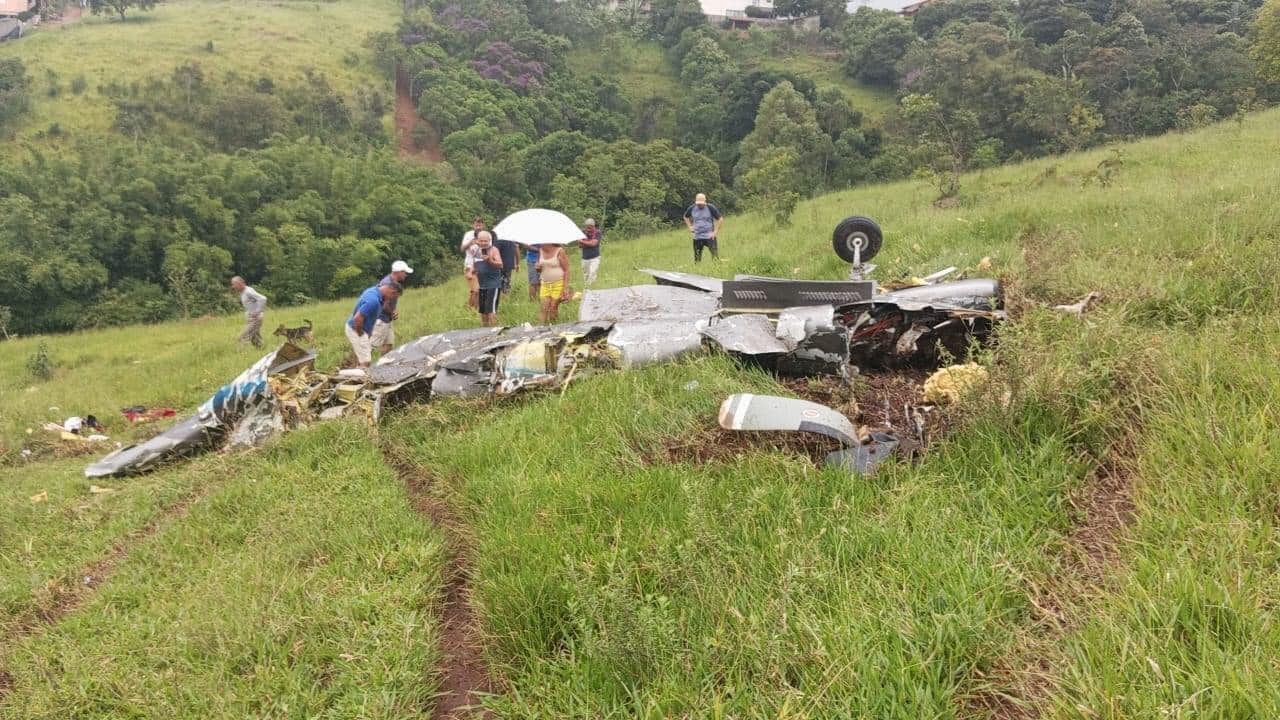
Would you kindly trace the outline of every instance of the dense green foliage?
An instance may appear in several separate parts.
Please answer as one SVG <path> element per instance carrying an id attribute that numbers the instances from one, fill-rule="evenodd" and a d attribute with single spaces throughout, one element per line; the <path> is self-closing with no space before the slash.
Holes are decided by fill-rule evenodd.
<path id="1" fill-rule="evenodd" d="M 882 11 L 860 10 L 845 23 L 846 70 L 856 78 L 898 86 L 904 94 L 930 95 L 949 113 L 973 113 L 978 136 L 999 140 L 1002 157 L 1058 152 L 1113 138 L 1152 134 L 1204 124 L 1248 108 L 1259 89 L 1245 38 L 1259 2 L 1205 3 L 1164 0 L 1053 0 L 940 0 L 923 7 L 912 21 Z"/>
<path id="2" fill-rule="evenodd" d="M 220 310 L 234 303 L 225 283 L 233 272 L 260 283 L 273 303 L 285 304 L 352 294 L 366 286 L 396 257 L 413 257 L 426 274 L 437 273 L 473 207 L 431 172 L 403 164 L 384 151 L 350 152 L 313 140 L 277 138 L 261 149 L 231 154 L 176 151 L 159 144 L 81 146 L 63 157 L 32 152 L 28 157 L 0 162 L 0 306 L 15 309 L 10 331 L 25 333 L 147 321 Z"/>
<path id="3" fill-rule="evenodd" d="M 29 82 L 24 64 L 16 58 L 1 58 L 0 63 L 0 136 L 2 136 L 8 125 L 13 124 L 26 109 L 29 103 Z"/>

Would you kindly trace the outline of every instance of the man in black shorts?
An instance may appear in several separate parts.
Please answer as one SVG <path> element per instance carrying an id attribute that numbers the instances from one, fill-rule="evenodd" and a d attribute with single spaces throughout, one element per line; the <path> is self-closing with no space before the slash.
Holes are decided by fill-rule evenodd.
<path id="1" fill-rule="evenodd" d="M 474 270 L 479 285 L 478 308 L 484 326 L 493 326 L 497 324 L 496 314 L 498 309 L 503 283 L 504 262 L 499 250 L 495 247 L 490 232 L 483 230 L 475 234 L 474 253 L 475 251 Z"/>

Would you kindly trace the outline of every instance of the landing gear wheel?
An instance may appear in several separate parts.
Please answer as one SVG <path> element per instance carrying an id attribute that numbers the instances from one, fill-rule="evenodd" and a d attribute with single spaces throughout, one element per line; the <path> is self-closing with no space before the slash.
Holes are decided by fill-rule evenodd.
<path id="1" fill-rule="evenodd" d="M 834 250 L 842 260 L 852 263 L 859 259 L 864 262 L 875 256 L 881 247 L 883 237 L 882 232 L 877 223 L 869 218 L 860 216 L 852 216 L 843 220 L 836 226 L 832 239 Z M 860 249 L 860 258 L 855 256 Z"/>

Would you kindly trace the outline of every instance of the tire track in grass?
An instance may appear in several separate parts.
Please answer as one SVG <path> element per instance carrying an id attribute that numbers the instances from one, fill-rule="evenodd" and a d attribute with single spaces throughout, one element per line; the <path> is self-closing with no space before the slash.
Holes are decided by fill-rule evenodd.
<path id="1" fill-rule="evenodd" d="M 1090 595 L 1104 587 L 1108 571 L 1122 563 L 1121 539 L 1136 518 L 1136 508 L 1133 500 L 1134 476 L 1127 466 L 1133 456 L 1127 436 L 1110 450 L 1108 458 L 1095 467 L 1082 491 L 1072 501 L 1079 520 L 1066 535 L 1057 574 L 1044 586 L 1029 588 L 1029 596 L 1035 611 L 1028 638 L 986 676 L 974 679 L 988 681 L 989 686 L 965 700 L 966 715 L 996 720 L 1031 720 L 1041 717 L 1044 705 L 1057 686 L 1050 648 L 1079 626 L 1080 617 L 1075 612 Z"/>
<path id="2" fill-rule="evenodd" d="M 430 494 L 432 479 L 410 460 L 403 448 L 388 440 L 382 438 L 381 445 L 386 464 L 393 469 L 404 483 L 416 510 L 430 519 L 443 533 L 448 554 L 445 583 L 442 594 L 441 629 L 440 639 L 441 659 L 437 672 L 442 686 L 431 715 L 434 720 L 449 720 L 474 717 L 489 718 L 493 715 L 478 705 L 482 697 L 493 692 L 489 672 L 483 659 L 478 620 L 470 604 L 470 547 L 464 527 L 447 503 Z"/>
<path id="3" fill-rule="evenodd" d="M 10 648 L 44 628 L 57 623 L 86 604 L 101 585 L 110 580 L 119 564 L 128 557 L 133 548 L 148 540 L 170 524 L 183 518 L 195 503 L 210 495 L 221 483 L 214 481 L 181 496 L 140 527 L 126 533 L 114 541 L 110 549 L 95 561 L 81 567 L 73 574 L 50 587 L 51 602 L 38 604 L 4 625 L 3 643 L 0 643 L 0 702 L 4 699 L 15 685 L 15 680 L 4 668 L 4 648 Z"/>

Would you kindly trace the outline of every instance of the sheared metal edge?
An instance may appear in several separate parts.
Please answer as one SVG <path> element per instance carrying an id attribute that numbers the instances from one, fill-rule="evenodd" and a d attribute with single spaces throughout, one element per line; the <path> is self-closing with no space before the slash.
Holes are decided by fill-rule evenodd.
<path id="1" fill-rule="evenodd" d="M 646 273 L 653 277 L 658 284 L 669 285 L 691 289 L 716 294 L 721 294 L 723 286 L 723 280 L 707 276 L 671 271 L 665 271 L 646 268 L 640 268 L 639 272 Z"/>
<path id="2" fill-rule="evenodd" d="M 766 316 L 754 314 L 744 314 L 725 317 L 715 320 L 700 330 L 702 335 L 729 353 L 752 356 L 782 354 L 791 350 L 794 346 L 776 336 L 772 323 Z"/>

